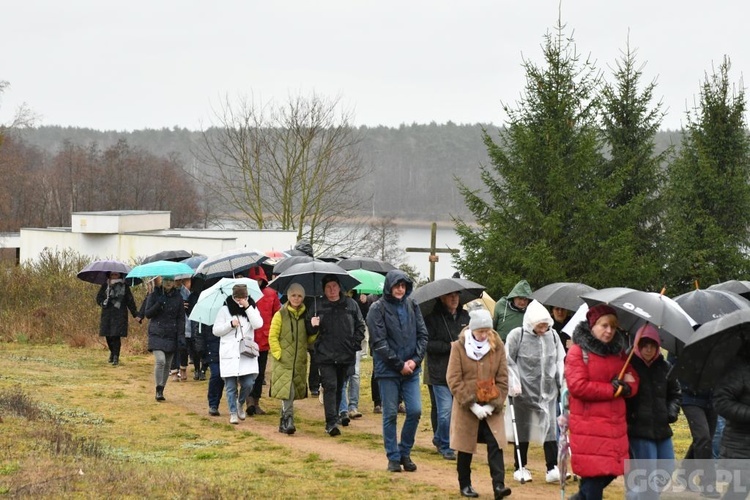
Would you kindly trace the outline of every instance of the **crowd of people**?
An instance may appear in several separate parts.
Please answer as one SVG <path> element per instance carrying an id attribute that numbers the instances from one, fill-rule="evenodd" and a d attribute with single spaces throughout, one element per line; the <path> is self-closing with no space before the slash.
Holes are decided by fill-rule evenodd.
<path id="1" fill-rule="evenodd" d="M 415 284 L 402 270 L 386 273 L 382 297 L 364 296 L 344 290 L 337 274 L 321 277 L 322 297 L 308 297 L 304 287 L 294 282 L 281 294 L 270 288 L 263 268 L 254 266 L 247 274 L 258 283 L 263 296 L 255 302 L 244 285 L 235 284 L 211 325 L 187 319 L 203 287 L 166 275 L 150 282 L 149 293 L 139 310 L 121 274 L 112 273 L 95 298 L 102 310 L 100 334 L 106 337 L 111 365 L 119 364 L 121 338 L 127 336 L 128 313 L 139 321 L 148 319 L 148 349 L 154 356 L 155 400 L 163 402 L 170 372 L 176 364 L 180 380 L 187 378 L 186 369 L 192 362 L 195 380 L 207 380 L 208 415 L 219 416 L 224 391 L 231 425 L 264 412 L 260 405 L 263 392 L 281 401 L 279 433 L 295 434 L 294 401 L 321 394 L 325 433 L 337 437 L 353 418 L 359 418 L 359 367 L 366 335 L 373 364 L 372 391 L 375 413 L 382 413 L 382 432 L 388 472 L 415 472 L 418 467 L 411 455 L 422 413 L 421 383 L 427 384 L 431 405 L 432 443 L 443 459 L 455 461 L 460 495 L 477 498 L 471 480 L 472 458 L 481 443 L 485 445 L 495 499 L 512 495 L 506 483 L 504 449 L 512 442 L 515 481 L 521 484 L 534 480 L 527 465 L 529 445 L 534 441 L 542 445 L 546 469 L 545 482 L 563 484 L 571 475 L 558 467 L 558 419 L 562 411 L 568 415 L 571 469 L 581 480 L 573 499 L 602 499 L 604 489 L 625 471 L 626 459 L 675 461 L 671 427 L 683 409 L 694 440 L 685 458 L 710 458 L 718 412 L 727 420 L 719 452 L 723 458 L 750 458 L 750 352 L 740 353 L 740 361 L 713 393 L 698 393 L 671 376 L 671 363 L 662 355 L 659 332 L 648 322 L 630 336 L 619 328 L 618 311 L 604 303 L 591 307 L 570 336 L 561 331 L 573 312 L 535 302 L 530 285 L 522 280 L 489 311 L 482 307 L 465 308 L 457 291 L 438 296 L 426 316 L 411 295 Z M 703 497 L 718 498 L 715 475 L 707 469 L 700 482 Z M 504 415 L 510 404 L 514 414 L 512 437 Z M 658 497 L 658 492 L 635 490 L 633 498 Z M 397 424 L 398 413 L 405 413 L 401 430 Z M 269 363 L 271 380 L 263 380 Z M 629 337 L 638 341 L 631 349 Z"/>

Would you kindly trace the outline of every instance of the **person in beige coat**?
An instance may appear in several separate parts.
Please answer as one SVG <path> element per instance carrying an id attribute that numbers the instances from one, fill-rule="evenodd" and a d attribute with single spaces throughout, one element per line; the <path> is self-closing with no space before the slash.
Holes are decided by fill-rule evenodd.
<path id="1" fill-rule="evenodd" d="M 508 390 L 508 372 L 504 343 L 492 326 L 492 316 L 485 308 L 470 311 L 469 326 L 460 333 L 458 340 L 452 343 L 446 376 L 447 383 L 453 396 L 450 430 L 450 447 L 457 452 L 457 469 L 460 492 L 463 497 L 479 497 L 471 484 L 471 461 L 479 443 L 486 443 L 490 472 L 496 500 L 511 495 L 511 489 L 505 486 L 505 472 L 503 454 L 503 446 L 506 441 L 503 411 L 503 406 Z"/>

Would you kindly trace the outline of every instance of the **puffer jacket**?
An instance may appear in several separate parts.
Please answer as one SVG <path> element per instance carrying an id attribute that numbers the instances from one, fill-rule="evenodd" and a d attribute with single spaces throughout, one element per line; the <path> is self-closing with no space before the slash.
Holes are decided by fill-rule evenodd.
<path id="1" fill-rule="evenodd" d="M 375 378 L 399 378 L 406 360 L 413 360 L 417 366 L 416 374 L 421 370 L 421 364 L 425 356 L 428 333 L 418 304 L 409 296 L 413 288 L 412 280 L 402 270 L 391 270 L 386 276 L 384 287 L 384 295 L 372 305 L 367 315 L 370 349 L 373 356 Z M 407 286 L 405 295 L 399 300 L 391 295 L 392 286 L 403 280 Z"/>
<path id="2" fill-rule="evenodd" d="M 443 303 L 436 299 L 436 303 L 431 313 L 423 318 L 428 332 L 428 341 L 426 347 L 426 352 L 425 383 L 429 385 L 447 385 L 446 376 L 451 350 L 451 343 L 457 340 L 462 330 L 467 327 L 470 319 L 467 311 L 459 307 L 456 312 L 455 318 L 448 312 Z"/>
<path id="3" fill-rule="evenodd" d="M 185 312 L 183 299 L 179 290 L 175 289 L 165 293 L 163 288 L 157 288 L 146 298 L 145 317 L 149 319 L 148 332 L 148 351 L 160 350 L 166 352 L 176 352 L 180 338 L 184 343 L 185 333 Z"/>
<path id="4" fill-rule="evenodd" d="M 340 293 L 339 300 L 332 302 L 325 298 L 318 300 L 312 311 L 308 311 L 308 322 L 307 329 L 317 336 L 314 346 L 316 364 L 338 364 L 353 365 L 356 360 L 356 352 L 360 350 L 365 336 L 365 323 L 357 303 L 352 299 Z M 316 314 L 320 319 L 319 327 L 314 327 L 309 323 L 309 319 Z"/>
<path id="5" fill-rule="evenodd" d="M 294 388 L 294 399 L 302 399 L 307 397 L 307 349 L 315 340 L 316 336 L 309 333 L 306 326 L 304 303 L 298 311 L 286 304 L 273 317 L 269 331 L 269 353 L 273 357 L 270 390 L 270 396 L 279 399 L 290 399 L 292 388 Z"/>
<path id="6" fill-rule="evenodd" d="M 260 351 L 269 351 L 268 337 L 270 325 L 273 317 L 277 311 L 281 310 L 281 304 L 277 292 L 267 286 L 268 282 L 265 272 L 261 266 L 251 268 L 248 272 L 248 278 L 257 280 L 263 295 L 257 302 L 256 306 L 263 320 L 263 326 L 255 330 L 255 341 L 258 345 Z"/>
<path id="7" fill-rule="evenodd" d="M 727 419 L 720 447 L 720 457 L 730 459 L 750 459 L 750 361 L 744 359 L 737 361 L 735 365 L 728 370 L 716 386 L 713 395 L 713 403 L 718 414 Z"/>
<path id="8" fill-rule="evenodd" d="M 618 332 L 610 343 L 605 344 L 594 337 L 586 321 L 582 321 L 576 328 L 573 335 L 574 345 L 569 349 L 565 362 L 564 374 L 570 394 L 569 403 L 570 409 L 569 424 L 572 471 L 582 477 L 590 477 L 608 475 L 618 476 L 624 474 L 624 463 L 629 457 L 625 399 L 615 396 L 611 381 L 618 376 L 626 360 L 624 350 L 626 343 L 624 336 Z M 632 397 L 638 394 L 638 376 L 631 365 L 625 372 L 634 378 L 634 382 L 629 383 Z"/>

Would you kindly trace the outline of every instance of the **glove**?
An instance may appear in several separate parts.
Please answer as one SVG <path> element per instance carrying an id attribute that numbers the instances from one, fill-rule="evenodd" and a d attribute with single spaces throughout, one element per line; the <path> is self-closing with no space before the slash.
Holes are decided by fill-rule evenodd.
<path id="1" fill-rule="evenodd" d="M 511 387 L 510 385 L 508 392 L 508 396 L 513 397 L 519 396 L 521 393 L 521 386 L 519 385 L 512 385 Z"/>
<path id="2" fill-rule="evenodd" d="M 631 388 L 626 382 L 622 381 L 617 378 L 613 378 L 611 382 L 614 389 L 613 394 L 617 394 L 619 388 L 622 387 L 622 390 L 620 394 L 622 397 L 626 397 L 630 396 L 631 392 Z"/>
<path id="3" fill-rule="evenodd" d="M 470 409 L 480 421 L 487 417 L 487 413 L 485 408 L 477 403 L 474 403 L 470 408 Z"/>
<path id="4" fill-rule="evenodd" d="M 486 405 L 482 405 L 486 413 L 486 417 L 488 417 L 492 415 L 494 411 L 494 407 L 493 406 L 489 404 L 484 404 Z"/>
<path id="5" fill-rule="evenodd" d="M 673 423 L 677 421 L 680 409 L 680 406 L 677 404 L 671 404 L 668 408 L 668 423 Z"/>

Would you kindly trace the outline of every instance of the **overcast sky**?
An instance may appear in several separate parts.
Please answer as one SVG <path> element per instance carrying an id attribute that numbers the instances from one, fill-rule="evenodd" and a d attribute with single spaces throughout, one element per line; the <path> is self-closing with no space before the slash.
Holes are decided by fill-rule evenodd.
<path id="1" fill-rule="evenodd" d="M 558 0 L 479 1 L 407 0 L 264 0 L 260 1 L 136 0 L 117 2 L 102 0 L 4 0 L 0 14 L 0 79 L 11 83 L 0 101 L 0 123 L 8 123 L 17 106 L 25 102 L 39 118 L 37 124 L 124 130 L 180 126 L 195 129 L 210 125 L 211 110 L 223 95 L 286 100 L 290 94 L 315 92 L 326 97 L 338 97 L 353 112 L 355 124 L 397 126 L 403 123 L 505 123 L 501 102 L 516 103 L 525 85 L 522 58 L 541 63 L 543 35 L 557 25 Z M 705 74 L 727 54 L 732 61 L 731 81 L 738 83 L 750 64 L 750 44 L 746 40 L 749 7 L 743 2 L 708 2 L 693 0 L 569 0 L 562 2 L 562 19 L 575 41 L 578 52 L 595 60 L 607 73 L 628 43 L 637 51 L 647 80 L 657 79 L 656 95 L 669 108 L 662 128 L 680 128 L 687 105 L 693 103 Z"/>

